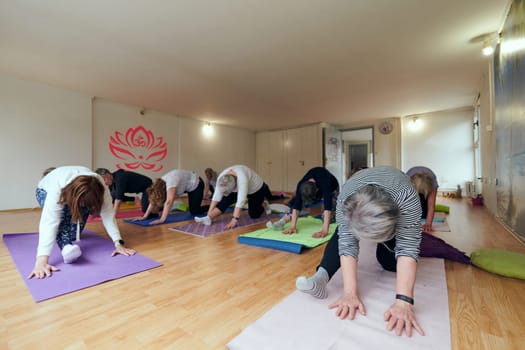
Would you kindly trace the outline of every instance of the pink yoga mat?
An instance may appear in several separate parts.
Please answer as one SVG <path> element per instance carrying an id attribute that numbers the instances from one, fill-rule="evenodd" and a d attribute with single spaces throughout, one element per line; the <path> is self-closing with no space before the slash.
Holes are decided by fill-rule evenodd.
<path id="1" fill-rule="evenodd" d="M 27 278 L 34 266 L 38 237 L 36 233 L 3 234 L 3 239 L 20 274 L 35 301 L 38 302 L 99 284 L 160 266 L 161 264 L 138 253 L 130 257 L 119 255 L 111 257 L 114 246 L 113 242 L 92 232 L 84 230 L 78 243 L 82 250 L 83 254 L 74 264 L 64 264 L 59 248 L 55 245 L 49 259 L 50 264 L 60 269 L 58 272 L 54 272 L 51 278 L 39 279 L 34 278 L 30 279 Z"/>
<path id="2" fill-rule="evenodd" d="M 140 210 L 135 210 L 131 211 L 121 211 L 116 214 L 116 219 L 123 218 L 143 217 L 143 212 Z M 99 222 L 101 221 L 101 217 L 95 217 L 89 216 L 87 222 Z"/>

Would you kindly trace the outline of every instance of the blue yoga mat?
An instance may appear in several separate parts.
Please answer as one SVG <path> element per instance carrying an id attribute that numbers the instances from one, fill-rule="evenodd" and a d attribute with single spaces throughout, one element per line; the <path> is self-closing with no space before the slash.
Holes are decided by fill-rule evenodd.
<path id="1" fill-rule="evenodd" d="M 188 212 L 177 212 L 175 213 L 169 214 L 166 220 L 166 221 L 161 224 L 157 224 L 160 225 L 167 224 L 177 222 L 189 220 L 192 220 L 195 216 Z M 150 218 L 152 219 L 138 220 L 128 219 L 124 219 L 124 221 L 130 223 L 142 226 L 151 226 L 151 222 L 158 219 L 159 218 Z"/>
<path id="2" fill-rule="evenodd" d="M 437 223 L 441 223 L 445 221 L 445 218 L 441 217 L 434 217 L 432 221 Z M 422 223 L 425 223 L 427 219 L 423 218 L 421 220 Z"/>
<path id="3" fill-rule="evenodd" d="M 193 220 L 195 216 L 189 212 L 180 212 L 176 211 L 169 214 L 165 222 L 161 224 L 156 224 L 160 225 L 178 222 L 190 220 Z M 159 218 L 150 218 L 152 219 L 138 220 L 128 219 L 124 219 L 124 221 L 130 223 L 142 226 L 153 226 L 149 223 Z M 225 212 L 226 213 L 233 212 L 233 208 L 229 207 Z M 197 215 L 200 216 L 204 216 L 207 214 Z"/>
<path id="4" fill-rule="evenodd" d="M 304 246 L 301 244 L 294 243 L 267 239 L 262 239 L 253 237 L 249 237 L 239 236 L 238 239 L 238 243 L 260 247 L 268 248 L 290 252 L 300 254 Z"/>

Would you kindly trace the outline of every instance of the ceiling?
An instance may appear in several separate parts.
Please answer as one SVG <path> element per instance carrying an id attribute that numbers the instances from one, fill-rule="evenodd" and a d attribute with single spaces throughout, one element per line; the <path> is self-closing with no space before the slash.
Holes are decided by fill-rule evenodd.
<path id="1" fill-rule="evenodd" d="M 321 122 L 340 125 L 382 118 L 397 117 L 460 108 L 471 105 L 478 93 L 481 77 L 490 59 L 481 55 L 482 44 L 476 37 L 499 30 L 509 4 L 507 0 L 189 0 L 154 0 L 148 1 L 112 0 L 69 1 L 16 0 L 0 2 L 0 72 L 118 102 L 168 113 L 256 131 L 287 128 Z"/>

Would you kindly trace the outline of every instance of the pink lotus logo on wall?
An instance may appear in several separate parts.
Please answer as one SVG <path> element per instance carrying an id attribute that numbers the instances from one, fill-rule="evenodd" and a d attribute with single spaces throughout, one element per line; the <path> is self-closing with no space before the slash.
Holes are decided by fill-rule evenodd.
<path id="1" fill-rule="evenodd" d="M 116 167 L 120 169 L 125 169 L 134 170 L 139 168 L 143 168 L 150 171 L 157 172 L 164 168 L 160 162 L 167 157 L 167 146 L 162 137 L 155 137 L 151 130 L 146 130 L 142 125 L 135 128 L 129 128 L 124 135 L 122 132 L 116 131 L 113 136 L 110 136 L 109 148 L 112 154 L 117 158 L 123 161 L 122 163 L 117 163 Z"/>

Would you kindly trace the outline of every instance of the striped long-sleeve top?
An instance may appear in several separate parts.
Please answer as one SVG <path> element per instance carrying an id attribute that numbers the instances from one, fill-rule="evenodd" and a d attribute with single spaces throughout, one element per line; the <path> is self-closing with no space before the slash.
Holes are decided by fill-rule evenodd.
<path id="1" fill-rule="evenodd" d="M 397 169 L 389 167 L 376 167 L 362 170 L 353 175 L 343 186 L 337 202 L 336 219 L 338 227 L 339 241 L 339 256 L 351 256 L 357 259 L 359 252 L 359 240 L 350 230 L 343 212 L 344 201 L 350 196 L 361 188 L 367 185 L 375 185 L 380 187 L 386 191 L 398 206 L 399 210 L 399 219 L 395 228 L 395 234 L 396 242 L 395 253 L 396 259 L 400 256 L 408 256 L 418 261 L 421 237 L 421 206 L 419 196 L 415 190 L 408 176 L 401 171 Z"/>

